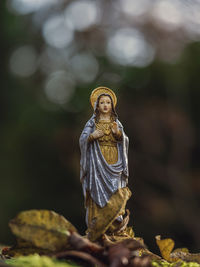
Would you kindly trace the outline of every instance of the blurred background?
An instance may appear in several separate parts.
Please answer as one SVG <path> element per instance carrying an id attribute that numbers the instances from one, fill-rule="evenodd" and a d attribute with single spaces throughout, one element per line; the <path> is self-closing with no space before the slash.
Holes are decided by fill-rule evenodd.
<path id="1" fill-rule="evenodd" d="M 0 2 L 1 38 L 0 44 L 1 52 L 0 131 L 0 243 L 13 244 L 13 239 L 8 227 L 8 221 L 20 211 L 28 209 L 51 209 L 63 215 L 77 227 L 82 235 L 86 228 L 82 190 L 79 180 L 79 165 L 80 155 L 78 142 L 80 134 L 86 122 L 93 113 L 89 103 L 91 90 L 101 85 L 109 87 L 115 91 L 118 97 L 117 111 L 120 119 L 130 140 L 129 159 L 130 173 L 129 186 L 134 194 L 128 204 L 131 213 L 131 221 L 136 235 L 144 238 L 146 244 L 152 251 L 158 253 L 153 236 L 160 234 L 164 237 L 174 238 L 177 247 L 188 247 L 191 252 L 197 252 L 200 245 L 200 215 L 199 211 L 200 199 L 200 159 L 200 127 L 199 123 L 200 109 L 199 101 L 200 91 L 200 0 L 192 0 L 52 0 L 9 0 Z"/>

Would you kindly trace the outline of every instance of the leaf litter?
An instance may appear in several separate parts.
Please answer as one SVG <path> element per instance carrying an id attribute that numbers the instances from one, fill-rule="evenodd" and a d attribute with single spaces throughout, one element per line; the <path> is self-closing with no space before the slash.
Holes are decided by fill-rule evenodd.
<path id="1" fill-rule="evenodd" d="M 2 249 L 1 257 L 3 266 L 6 264 L 24 267 L 66 267 L 73 266 L 124 267 L 122 266 L 133 267 L 200 267 L 200 254 L 192 254 L 185 248 L 173 250 L 175 245 L 173 240 L 169 238 L 162 240 L 160 236 L 156 236 L 156 242 L 160 250 L 161 257 L 149 251 L 145 245 L 142 238 L 135 237 L 131 227 L 126 228 L 126 234 L 124 235 L 125 227 L 121 228 L 118 232 L 113 235 L 106 233 L 102 233 L 101 237 L 97 240 L 92 242 L 85 236 L 81 236 L 73 225 L 66 219 L 62 216 L 52 211 L 46 210 L 31 210 L 20 212 L 9 224 L 10 228 L 16 239 L 16 245 L 12 247 Z M 127 227 L 128 216 L 125 221 Z"/>

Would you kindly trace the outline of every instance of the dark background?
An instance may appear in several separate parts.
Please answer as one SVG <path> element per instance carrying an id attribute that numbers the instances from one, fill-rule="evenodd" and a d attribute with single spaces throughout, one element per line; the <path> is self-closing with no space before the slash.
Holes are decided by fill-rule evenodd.
<path id="1" fill-rule="evenodd" d="M 131 221 L 136 235 L 144 238 L 146 244 L 153 252 L 157 252 L 154 236 L 158 234 L 175 239 L 176 247 L 188 247 L 191 252 L 197 252 L 200 244 L 199 215 L 200 170 L 199 163 L 200 146 L 199 129 L 200 108 L 199 104 L 200 64 L 200 1 L 174 1 L 164 0 L 160 1 L 140 0 L 95 1 L 39 0 L 12 0 L 0 1 L 1 49 L 0 134 L 0 243 L 13 244 L 13 239 L 7 224 L 19 211 L 29 209 L 50 209 L 62 214 L 77 227 L 82 235 L 86 228 L 84 219 L 85 213 L 81 186 L 79 180 L 79 164 L 80 156 L 78 143 L 80 134 L 86 122 L 93 113 L 89 103 L 89 97 L 92 90 L 101 85 L 109 87 L 114 90 L 118 97 L 117 111 L 120 119 L 130 140 L 129 159 L 130 174 L 129 185 L 133 195 L 128 204 L 131 214 Z"/>

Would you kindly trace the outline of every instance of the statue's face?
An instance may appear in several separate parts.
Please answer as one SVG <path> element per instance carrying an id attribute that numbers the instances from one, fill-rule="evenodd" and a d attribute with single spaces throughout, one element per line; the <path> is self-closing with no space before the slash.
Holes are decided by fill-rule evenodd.
<path id="1" fill-rule="evenodd" d="M 107 96 L 102 96 L 99 101 L 99 111 L 100 113 L 109 114 L 111 113 L 112 107 L 111 99 Z"/>

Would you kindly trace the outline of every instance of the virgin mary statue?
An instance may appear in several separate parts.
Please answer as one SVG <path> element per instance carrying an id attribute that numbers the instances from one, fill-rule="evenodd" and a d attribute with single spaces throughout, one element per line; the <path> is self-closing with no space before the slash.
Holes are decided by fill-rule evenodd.
<path id="1" fill-rule="evenodd" d="M 115 108 L 117 101 L 116 95 L 111 89 L 104 87 L 98 87 L 91 92 L 90 101 L 94 111 L 93 115 L 86 124 L 81 134 L 80 139 L 81 160 L 80 161 L 80 177 L 82 184 L 85 199 L 86 215 L 86 222 L 88 228 L 86 232 L 90 240 L 96 240 L 104 234 L 113 234 L 118 232 L 122 227 L 124 221 L 123 216 L 125 212 L 125 206 L 127 201 L 130 197 L 131 193 L 127 186 L 128 180 L 128 138 L 124 132 L 123 127 L 118 118 Z"/>

